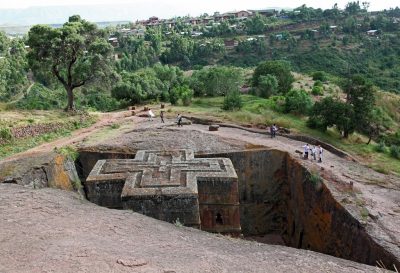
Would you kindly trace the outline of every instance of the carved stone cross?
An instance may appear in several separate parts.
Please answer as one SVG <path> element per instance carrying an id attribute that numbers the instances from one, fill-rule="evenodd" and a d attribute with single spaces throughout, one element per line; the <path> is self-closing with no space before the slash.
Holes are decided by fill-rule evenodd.
<path id="1" fill-rule="evenodd" d="M 200 227 L 207 230 L 218 232 L 240 233 L 240 226 L 238 184 L 237 175 L 230 160 L 226 158 L 194 158 L 193 150 L 154 151 L 150 150 L 138 151 L 134 159 L 119 159 L 99 160 L 87 178 L 85 185 L 89 200 L 100 205 L 115 208 L 131 209 L 137 212 L 162 220 L 173 222 L 178 220 L 188 226 Z"/>

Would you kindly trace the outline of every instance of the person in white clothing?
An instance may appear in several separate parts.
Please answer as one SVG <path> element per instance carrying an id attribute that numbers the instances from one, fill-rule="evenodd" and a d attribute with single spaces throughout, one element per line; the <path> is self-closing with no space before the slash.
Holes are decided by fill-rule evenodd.
<path id="1" fill-rule="evenodd" d="M 316 157 L 317 149 L 315 145 L 311 148 L 311 155 L 313 160 L 316 160 Z"/>
<path id="2" fill-rule="evenodd" d="M 149 121 L 153 121 L 153 117 L 155 117 L 155 114 L 151 111 L 153 110 L 149 109 L 148 112 Z"/>
<path id="3" fill-rule="evenodd" d="M 319 157 L 318 162 L 321 163 L 322 163 L 323 149 L 320 144 L 319 146 L 318 144 L 318 149 L 317 149 Z"/>
<path id="4" fill-rule="evenodd" d="M 304 150 L 304 159 L 308 159 L 309 152 L 310 148 L 308 144 L 307 142 L 307 144 L 303 146 Z"/>

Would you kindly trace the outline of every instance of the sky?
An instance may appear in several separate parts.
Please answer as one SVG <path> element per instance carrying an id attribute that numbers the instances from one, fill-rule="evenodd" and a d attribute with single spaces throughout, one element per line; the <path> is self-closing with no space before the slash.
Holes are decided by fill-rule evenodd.
<path id="1" fill-rule="evenodd" d="M 188 10 L 194 10 L 201 8 L 209 10 L 210 9 L 215 9 L 233 7 L 236 9 L 243 9 L 249 6 L 268 7 L 296 7 L 305 4 L 312 7 L 328 8 L 332 7 L 334 3 L 338 3 L 339 7 L 344 7 L 349 0 L 322 0 L 288 0 L 284 1 L 280 0 L 270 0 L 266 1 L 254 0 L 242 1 L 244 0 L 199 0 L 193 1 L 185 0 L 168 0 L 168 4 L 179 7 L 186 6 Z M 47 6 L 70 5 L 90 5 L 113 4 L 118 3 L 133 4 L 139 2 L 144 2 L 143 0 L 0 0 L 0 9 L 17 8 L 26 8 L 34 6 Z M 370 0 L 370 10 L 381 10 L 386 8 L 400 6 L 400 2 L 397 0 Z M 155 4 L 165 2 L 165 0 L 149 0 L 145 2 L 152 2 Z"/>
<path id="2" fill-rule="evenodd" d="M 188 15 L 197 16 L 204 13 L 212 14 L 216 11 L 223 12 L 246 9 L 285 8 L 295 8 L 305 4 L 310 7 L 326 9 L 332 7 L 336 2 L 339 8 L 344 8 L 348 0 L 246 0 L 197 0 L 193 1 L 189 0 L 0 0 L 0 25 L 29 25 L 41 23 L 51 24 L 52 23 L 62 23 L 66 21 L 70 15 L 76 14 L 80 14 L 84 19 L 97 22 L 102 21 L 133 21 L 145 19 L 151 16 L 156 16 L 162 18 L 170 18 L 176 16 L 183 16 Z M 370 11 L 387 9 L 393 7 L 400 6 L 400 0 L 370 0 Z"/>

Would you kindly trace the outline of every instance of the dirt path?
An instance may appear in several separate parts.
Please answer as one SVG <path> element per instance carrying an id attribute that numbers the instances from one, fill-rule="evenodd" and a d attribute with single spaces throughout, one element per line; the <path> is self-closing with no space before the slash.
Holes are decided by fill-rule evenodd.
<path id="1" fill-rule="evenodd" d="M 23 152 L 13 155 L 2 160 L 4 162 L 31 156 L 35 154 L 46 153 L 52 151 L 54 148 L 69 145 L 74 145 L 78 143 L 87 137 L 100 130 L 115 123 L 121 123 L 121 122 L 130 120 L 133 118 L 130 116 L 126 116 L 130 113 L 127 111 L 120 111 L 122 112 L 101 113 L 98 121 L 89 127 L 80 129 L 73 131 L 71 135 L 66 137 L 61 138 L 38 146 Z"/>

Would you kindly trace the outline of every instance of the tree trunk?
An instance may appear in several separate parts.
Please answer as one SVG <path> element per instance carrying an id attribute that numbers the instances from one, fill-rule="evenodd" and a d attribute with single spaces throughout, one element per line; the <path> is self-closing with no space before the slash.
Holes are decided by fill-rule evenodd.
<path id="1" fill-rule="evenodd" d="M 66 108 L 65 111 L 73 111 L 74 109 L 74 100 L 73 89 L 71 87 L 67 87 L 66 90 L 67 91 L 68 103 Z"/>

